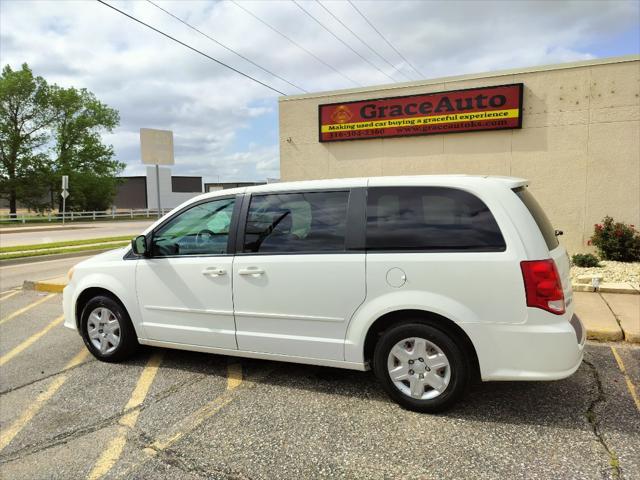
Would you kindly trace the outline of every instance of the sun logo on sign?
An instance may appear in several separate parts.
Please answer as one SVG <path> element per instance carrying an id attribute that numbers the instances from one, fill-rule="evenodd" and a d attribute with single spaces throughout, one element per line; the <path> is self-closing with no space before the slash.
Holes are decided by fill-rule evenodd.
<path id="1" fill-rule="evenodd" d="M 351 112 L 348 107 L 343 105 L 337 107 L 331 115 L 332 120 L 336 123 L 341 124 L 348 122 L 353 116 Z"/>

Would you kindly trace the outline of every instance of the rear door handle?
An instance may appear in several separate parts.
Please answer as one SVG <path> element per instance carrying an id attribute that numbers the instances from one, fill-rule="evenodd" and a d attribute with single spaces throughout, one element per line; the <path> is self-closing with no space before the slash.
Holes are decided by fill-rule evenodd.
<path id="1" fill-rule="evenodd" d="M 207 267 L 209 268 L 205 268 L 202 272 L 203 275 L 212 276 L 221 276 L 226 274 L 226 270 L 223 269 L 219 267 Z"/>
<path id="2" fill-rule="evenodd" d="M 263 269 L 255 267 L 251 267 L 247 268 L 239 269 L 238 272 L 239 275 L 254 275 L 256 276 L 264 274 L 265 272 Z"/>

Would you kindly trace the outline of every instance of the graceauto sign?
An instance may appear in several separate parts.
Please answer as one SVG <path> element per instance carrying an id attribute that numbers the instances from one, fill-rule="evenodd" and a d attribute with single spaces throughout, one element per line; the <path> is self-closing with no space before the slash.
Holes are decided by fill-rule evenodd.
<path id="1" fill-rule="evenodd" d="M 409 136 L 475 131 L 511 129 L 522 128 L 522 103 L 523 83 L 516 84 L 387 98 L 319 105 L 319 141 L 324 142 L 373 138 Z"/>

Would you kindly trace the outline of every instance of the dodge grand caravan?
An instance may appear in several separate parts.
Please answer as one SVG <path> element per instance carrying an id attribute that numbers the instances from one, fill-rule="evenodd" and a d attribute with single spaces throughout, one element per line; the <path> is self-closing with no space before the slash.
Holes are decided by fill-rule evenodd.
<path id="1" fill-rule="evenodd" d="M 551 380 L 569 377 L 581 364 L 585 335 L 580 320 L 573 313 L 568 257 L 543 211 L 527 189 L 527 181 L 515 178 L 460 176 L 417 176 L 280 183 L 204 194 L 186 202 L 148 228 L 126 248 L 101 254 L 75 266 L 64 292 L 65 326 L 78 331 L 94 357 L 107 362 L 124 361 L 140 344 L 213 353 L 362 370 L 371 368 L 390 397 L 406 408 L 426 412 L 440 411 L 460 398 L 471 380 Z"/>

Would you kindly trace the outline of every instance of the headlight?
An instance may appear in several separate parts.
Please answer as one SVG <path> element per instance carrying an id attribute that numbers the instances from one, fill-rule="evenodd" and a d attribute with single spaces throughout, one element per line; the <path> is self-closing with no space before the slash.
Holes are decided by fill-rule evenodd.
<path id="1" fill-rule="evenodd" d="M 70 282 L 72 279 L 74 272 L 75 268 L 73 267 L 71 268 L 70 268 L 67 274 L 68 281 Z"/>

